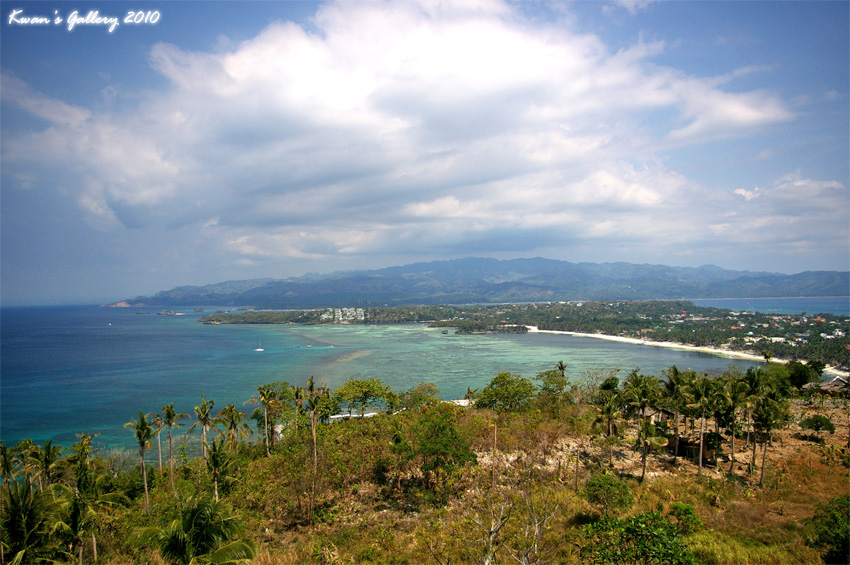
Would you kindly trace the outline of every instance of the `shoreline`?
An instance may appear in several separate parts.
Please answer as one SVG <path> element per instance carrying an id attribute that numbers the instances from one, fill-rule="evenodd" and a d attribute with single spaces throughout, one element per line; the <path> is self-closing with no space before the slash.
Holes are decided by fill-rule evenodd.
<path id="1" fill-rule="evenodd" d="M 706 353 L 722 357 L 727 357 L 764 362 L 764 357 L 753 353 L 744 352 L 712 347 L 687 345 L 674 342 L 666 342 L 647 340 L 597 333 L 588 333 L 552 330 L 541 330 L 536 326 L 526 326 L 528 333 L 541 333 L 594 338 L 636 345 L 644 345 L 669 349 L 676 349 Z M 850 372 L 841 370 L 828 365 L 824 370 L 824 375 L 829 374 L 846 378 L 850 376 Z M 788 359 L 773 358 L 772 361 L 778 363 L 789 363 Z"/>

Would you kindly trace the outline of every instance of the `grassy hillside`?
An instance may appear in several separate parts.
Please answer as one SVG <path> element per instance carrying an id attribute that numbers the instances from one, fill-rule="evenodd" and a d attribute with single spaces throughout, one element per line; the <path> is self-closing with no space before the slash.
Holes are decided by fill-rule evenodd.
<path id="1" fill-rule="evenodd" d="M 198 433 L 187 437 L 171 426 L 146 428 L 155 417 L 142 414 L 129 425 L 147 451 L 143 469 L 138 453 L 96 453 L 86 435 L 66 453 L 25 442 L 0 452 L 3 469 L 3 559 L 136 563 L 248 560 L 261 564 L 312 563 L 604 562 L 691 563 L 821 563 L 828 548 L 816 543 L 825 533 L 850 534 L 844 509 L 827 521 L 811 521 L 823 504 L 848 493 L 848 397 L 799 396 L 784 367 L 706 377 L 669 368 L 665 382 L 634 371 L 621 380 L 616 374 L 590 370 L 577 382 L 566 382 L 561 364 L 530 379 L 502 372 L 480 391 L 470 391 L 474 408 L 440 402 L 435 387 L 424 382 L 408 391 L 394 393 L 375 379 L 350 380 L 337 390 L 272 383 L 258 387 L 251 434 L 246 413 L 231 405 L 211 416 L 205 457 L 199 457 Z M 391 409 L 372 418 L 330 419 L 333 413 L 362 413 L 375 404 Z M 162 422 L 201 422 L 206 398 L 190 417 L 164 413 Z M 170 472 L 168 431 L 175 439 L 174 472 Z M 731 460 L 734 429 L 736 462 Z"/>

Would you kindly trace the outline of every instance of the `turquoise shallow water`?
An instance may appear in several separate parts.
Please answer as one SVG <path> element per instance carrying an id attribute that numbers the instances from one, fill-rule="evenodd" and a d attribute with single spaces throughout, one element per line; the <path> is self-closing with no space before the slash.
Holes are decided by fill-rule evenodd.
<path id="1" fill-rule="evenodd" d="M 48 307 L 42 308 L 6 308 L 0 312 L 2 351 L 0 358 L 0 438 L 10 444 L 27 437 L 39 442 L 49 439 L 66 447 L 75 441 L 78 432 L 98 433 L 100 447 L 133 447 L 132 433 L 122 425 L 138 415 L 138 411 L 157 412 L 171 401 L 179 411 L 191 413 L 202 393 L 214 400 L 216 411 L 232 401 L 248 413 L 253 407 L 243 403 L 256 393 L 256 385 L 281 380 L 302 386 L 312 374 L 318 382 L 335 388 L 349 378 L 379 378 L 399 393 L 422 381 L 434 382 L 446 399 L 463 397 L 468 387 L 481 388 L 500 371 L 510 371 L 531 377 L 563 360 L 574 379 L 585 369 L 620 367 L 624 373 L 638 366 L 646 374 L 656 374 L 672 365 L 702 371 L 722 371 L 731 363 L 745 368 L 755 363 L 698 353 L 570 336 L 545 334 L 461 336 L 418 324 L 381 326 L 219 326 L 198 324 L 199 314 L 188 312 L 182 316 L 137 315 L 136 310 L 89 307 Z M 265 352 L 253 351 L 261 342 Z"/>

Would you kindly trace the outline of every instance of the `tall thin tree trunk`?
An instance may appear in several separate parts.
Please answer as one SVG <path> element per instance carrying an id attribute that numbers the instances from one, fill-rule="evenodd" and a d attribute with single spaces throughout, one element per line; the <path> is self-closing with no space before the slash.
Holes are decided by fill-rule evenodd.
<path id="1" fill-rule="evenodd" d="M 675 419 L 674 417 L 675 423 L 675 448 L 674 457 L 678 457 L 679 445 L 680 438 L 679 423 L 679 415 L 678 410 L 675 413 Z"/>
<path id="2" fill-rule="evenodd" d="M 849 451 L 850 449 L 850 426 L 848 426 L 848 438 L 847 447 Z M 849 406 L 850 408 L 850 402 L 845 402 L 845 404 L 846 410 Z M 847 410 L 844 412 L 847 413 Z"/>
<path id="3" fill-rule="evenodd" d="M 762 467 L 760 471 L 760 476 L 759 487 L 763 487 L 763 482 L 765 466 L 766 462 L 766 455 L 768 448 L 768 442 L 763 442 L 763 452 Z"/>
<path id="4" fill-rule="evenodd" d="M 316 496 L 315 494 L 317 478 L 317 445 L 315 423 L 315 412 L 314 410 L 310 412 L 311 433 L 313 445 L 313 458 L 312 473 L 310 489 L 309 512 L 309 521 L 311 525 L 313 522 Z"/>
<path id="5" fill-rule="evenodd" d="M 173 447 L 171 431 L 171 427 L 169 427 L 168 437 L 169 449 L 169 469 L 170 485 L 173 491 L 174 487 L 174 482 L 173 478 L 174 474 L 173 469 Z"/>
<path id="6" fill-rule="evenodd" d="M 161 476 L 162 471 L 162 467 L 161 438 L 161 431 L 157 432 L 158 454 L 158 469 Z"/>
<path id="7" fill-rule="evenodd" d="M 92 541 L 93 558 L 93 562 L 97 562 L 97 545 L 95 533 L 94 528 L 91 533 Z"/>
<path id="8" fill-rule="evenodd" d="M 265 442 L 267 456 L 270 456 L 269 439 L 269 431 L 267 411 L 265 405 L 263 407 L 264 420 Z"/>
<path id="9" fill-rule="evenodd" d="M 218 480 L 217 475 L 214 475 L 213 479 L 214 483 L 214 492 L 215 502 L 219 502 L 218 484 Z"/>
<path id="10" fill-rule="evenodd" d="M 140 460 L 143 473 L 143 479 L 145 495 L 145 510 L 148 511 L 149 509 L 149 497 L 147 481 L 146 476 L 146 468 L 144 458 L 144 451 L 142 448 L 140 451 Z"/>
<path id="11" fill-rule="evenodd" d="M 733 412 L 732 424 L 731 445 L 731 455 L 730 459 L 731 459 L 729 471 L 730 475 L 733 471 L 733 469 L 735 462 L 735 432 L 736 430 L 734 414 Z"/>
<path id="12" fill-rule="evenodd" d="M 314 412 L 311 412 L 311 429 L 313 453 L 313 470 L 314 476 L 317 472 L 317 440 L 316 429 L 315 416 Z"/>
<path id="13" fill-rule="evenodd" d="M 579 450 L 577 447 L 576 454 L 575 475 L 575 492 L 578 492 L 578 488 L 579 468 Z"/>
<path id="14" fill-rule="evenodd" d="M 756 447 L 757 443 L 755 435 L 753 437 L 753 444 L 752 459 L 751 464 L 750 473 L 752 473 L 752 471 L 755 467 L 756 461 Z"/>
<path id="15" fill-rule="evenodd" d="M 202 456 L 205 460 L 206 458 L 206 426 L 202 424 Z"/>
<path id="16" fill-rule="evenodd" d="M 700 446 L 699 459 L 698 476 L 700 476 L 702 471 L 703 465 L 704 441 L 704 431 L 705 421 L 704 410 L 701 417 L 700 436 Z"/>
<path id="17" fill-rule="evenodd" d="M 83 544 L 81 543 L 79 544 L 78 557 L 78 563 L 79 565 L 83 565 Z"/>
<path id="18" fill-rule="evenodd" d="M 491 473 L 492 477 L 492 488 L 495 489 L 496 483 L 496 456 L 497 434 L 497 427 L 494 422 L 494 434 L 493 447 L 491 455 L 492 465 Z"/>

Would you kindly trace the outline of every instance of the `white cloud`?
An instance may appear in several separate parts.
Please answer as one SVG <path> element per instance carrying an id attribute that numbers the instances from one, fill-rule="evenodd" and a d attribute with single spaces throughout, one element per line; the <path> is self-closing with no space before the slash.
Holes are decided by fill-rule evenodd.
<path id="1" fill-rule="evenodd" d="M 611 53 L 599 37 L 552 25 L 531 23 L 504 2 L 331 2 L 319 8 L 310 28 L 278 21 L 239 45 L 221 39 L 215 52 L 190 52 L 161 42 L 150 49 L 150 64 L 172 83 L 168 89 L 146 93 L 136 108 L 103 113 L 70 105 L 37 92 L 16 78 L 3 75 L 3 98 L 50 123 L 44 130 L 4 136 L 4 159 L 20 178 L 41 179 L 62 174 L 90 222 L 100 228 L 178 226 L 192 230 L 190 240 L 221 255 L 223 262 L 255 266 L 287 260 L 400 255 L 407 251 L 482 249 L 493 254 L 543 249 L 609 238 L 626 247 L 664 249 L 699 241 L 709 226 L 717 226 L 719 241 L 736 229 L 761 230 L 742 215 L 728 217 L 715 206 L 755 205 L 768 199 L 778 210 L 783 202 L 832 194 L 832 205 L 846 197 L 846 189 L 812 181 L 786 180 L 769 189 L 740 189 L 712 203 L 703 186 L 664 164 L 664 150 L 749 134 L 794 118 L 786 103 L 769 91 L 735 92 L 723 89 L 730 80 L 765 68 L 744 66 L 719 77 L 698 77 L 651 63 L 666 44 L 638 41 L 633 47 Z M 620 2 L 633 14 L 649 2 Z M 107 86 L 103 98 L 113 101 L 120 93 Z"/>
<path id="2" fill-rule="evenodd" d="M 0 77 L 0 95 L 3 101 L 16 105 L 32 115 L 45 120 L 53 124 L 72 127 L 81 125 L 91 118 L 91 112 L 48 97 L 36 91 L 23 81 L 14 76 L 4 72 Z"/>

